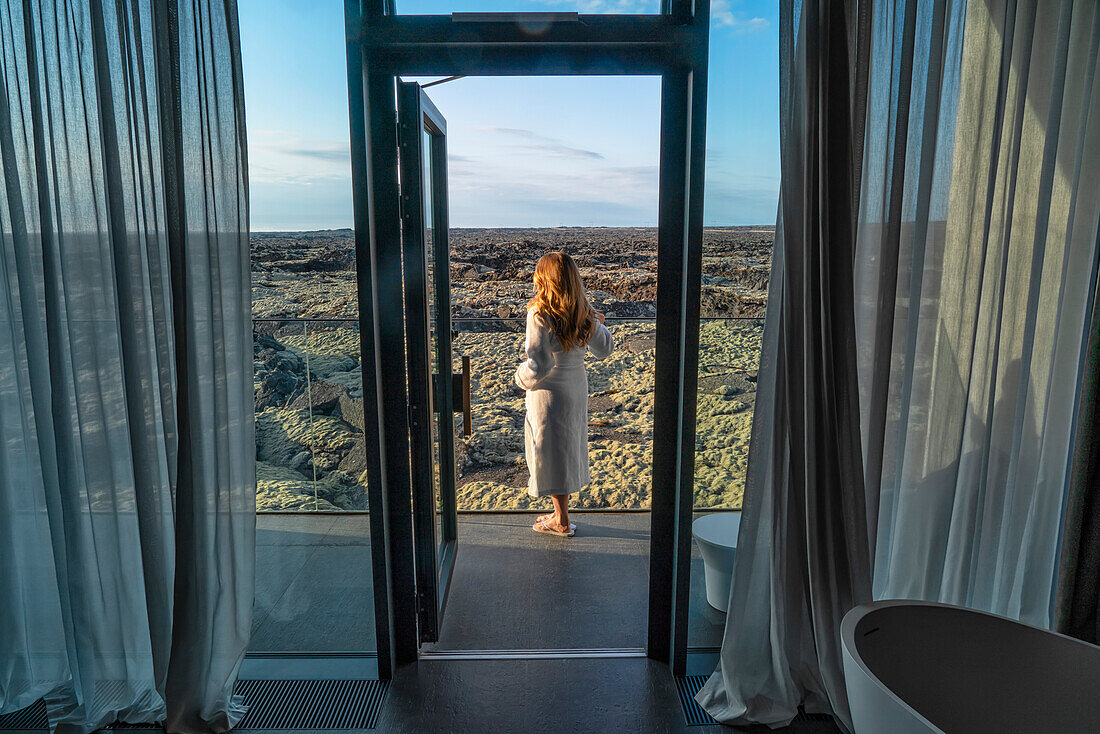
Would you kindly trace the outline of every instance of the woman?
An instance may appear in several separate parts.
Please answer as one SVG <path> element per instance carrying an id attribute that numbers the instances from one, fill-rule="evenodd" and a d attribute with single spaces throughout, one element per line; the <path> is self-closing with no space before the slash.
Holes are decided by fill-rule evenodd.
<path id="1" fill-rule="evenodd" d="M 539 517 L 532 528 L 537 532 L 572 537 L 575 529 L 568 516 L 568 495 L 581 489 L 590 482 L 588 455 L 588 388 L 584 357 L 589 351 L 599 360 L 613 352 L 614 342 L 601 314 L 593 310 L 587 298 L 577 265 L 563 252 L 550 252 L 539 260 L 534 275 L 535 294 L 528 305 L 525 348 L 527 359 L 517 370 L 514 381 L 526 391 L 525 447 L 530 476 L 528 490 L 532 497 L 551 496 L 554 513 Z"/>

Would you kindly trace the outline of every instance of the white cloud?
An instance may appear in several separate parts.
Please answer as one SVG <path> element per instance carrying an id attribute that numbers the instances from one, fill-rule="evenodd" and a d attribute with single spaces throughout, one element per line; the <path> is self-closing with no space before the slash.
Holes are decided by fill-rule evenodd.
<path id="1" fill-rule="evenodd" d="M 711 9 L 711 16 L 716 26 L 732 28 L 741 33 L 756 31 L 766 29 L 770 24 L 765 18 L 759 17 L 744 19 L 734 12 L 731 6 L 731 0 L 712 0 Z"/>
<path id="2" fill-rule="evenodd" d="M 583 14 L 642 14 L 660 12 L 660 0 L 539 0 L 545 4 L 563 10 L 574 10 Z"/>
<path id="3" fill-rule="evenodd" d="M 251 181 L 308 185 L 316 182 L 346 179 L 350 177 L 350 141 L 305 137 L 278 130 L 253 130 L 249 129 L 249 174 Z"/>
<path id="4" fill-rule="evenodd" d="M 591 131 L 566 133 L 544 124 L 540 127 L 452 124 L 449 128 L 449 155 L 448 162 L 451 221 L 454 226 L 644 225 L 656 222 L 658 181 L 656 140 L 648 146 L 621 145 Z"/>
<path id="5" fill-rule="evenodd" d="M 544 136 L 527 129 L 479 126 L 475 128 L 477 131 L 525 141 L 524 143 L 503 143 L 511 149 L 558 157 L 568 157 L 595 160 L 605 159 L 603 155 L 595 151 L 569 146 L 555 138 Z"/>

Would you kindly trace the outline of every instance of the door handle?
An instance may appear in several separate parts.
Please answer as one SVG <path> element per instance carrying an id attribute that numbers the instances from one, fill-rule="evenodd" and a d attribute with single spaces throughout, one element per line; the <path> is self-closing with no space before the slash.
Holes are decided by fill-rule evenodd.
<path id="1" fill-rule="evenodd" d="M 472 433 L 471 367 L 471 357 L 467 355 L 462 355 L 462 371 L 451 375 L 451 386 L 453 401 L 453 412 L 463 414 L 463 437 L 470 437 Z M 432 375 L 438 381 L 438 375 Z M 434 401 L 437 407 L 439 402 Z"/>
<path id="2" fill-rule="evenodd" d="M 470 437 L 472 433 L 471 378 L 471 357 L 467 355 L 462 355 L 462 372 L 452 374 L 452 393 L 457 399 L 454 406 L 454 412 L 461 412 L 463 416 L 463 437 Z"/>

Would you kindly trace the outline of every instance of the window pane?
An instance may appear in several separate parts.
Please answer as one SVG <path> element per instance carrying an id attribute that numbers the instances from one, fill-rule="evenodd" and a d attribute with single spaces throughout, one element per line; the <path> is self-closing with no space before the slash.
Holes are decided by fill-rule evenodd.
<path id="1" fill-rule="evenodd" d="M 692 548 L 688 643 L 693 648 L 718 646 L 725 628 L 725 606 L 744 493 L 755 405 L 760 353 L 778 200 L 779 158 L 778 20 L 776 3 L 751 0 L 735 3 L 716 1 L 712 5 L 704 214 L 703 258 L 694 506 L 696 523 Z M 751 75 L 739 72 L 752 67 Z"/>
<path id="2" fill-rule="evenodd" d="M 289 653 L 376 650 L 369 518 L 367 504 L 355 254 L 353 237 L 343 4 L 337 0 L 241 0 L 238 4 L 248 126 L 257 459 L 256 598 L 250 652 Z"/>

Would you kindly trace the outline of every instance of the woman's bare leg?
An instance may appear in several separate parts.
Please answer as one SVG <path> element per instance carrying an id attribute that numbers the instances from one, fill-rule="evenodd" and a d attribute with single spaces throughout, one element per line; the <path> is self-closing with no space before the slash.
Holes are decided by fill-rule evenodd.
<path id="1" fill-rule="evenodd" d="M 564 494 L 560 495 L 551 495 L 551 499 L 554 507 L 554 514 L 546 525 L 552 529 L 564 532 L 568 532 L 570 523 L 568 511 L 568 495 Z"/>

